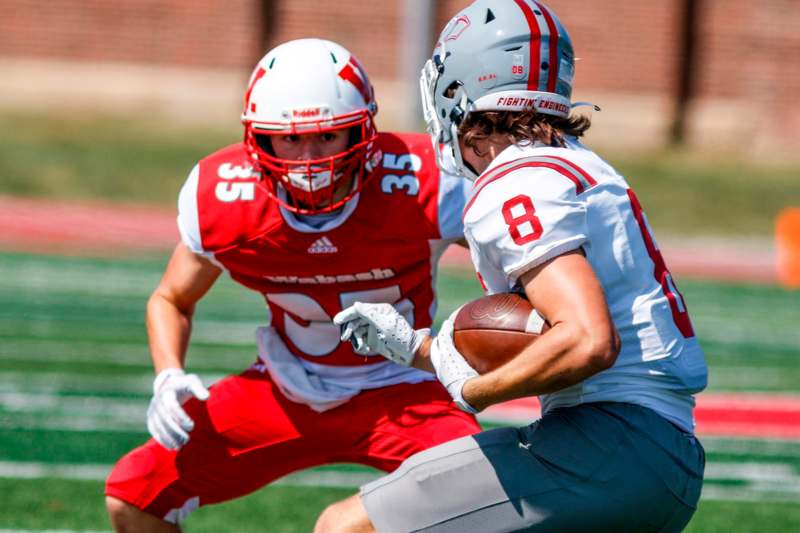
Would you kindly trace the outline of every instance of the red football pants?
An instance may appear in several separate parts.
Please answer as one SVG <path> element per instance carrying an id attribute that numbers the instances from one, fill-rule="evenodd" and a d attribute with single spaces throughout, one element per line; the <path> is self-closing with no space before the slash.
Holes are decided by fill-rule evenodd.
<path id="1" fill-rule="evenodd" d="M 183 406 L 195 423 L 189 442 L 178 451 L 168 451 L 152 439 L 124 456 L 116 465 L 107 479 L 106 493 L 161 518 L 193 498 L 199 498 L 199 505 L 211 504 L 246 495 L 291 472 L 326 463 L 348 462 L 368 465 L 391 472 L 408 456 L 443 442 L 481 431 L 474 417 L 459 410 L 452 402 L 447 392 L 437 381 L 397 385 L 364 391 L 342 406 L 320 413 L 285 398 L 267 373 L 249 370 L 237 376 L 230 376 L 215 384 L 207 401 L 190 400 Z"/>

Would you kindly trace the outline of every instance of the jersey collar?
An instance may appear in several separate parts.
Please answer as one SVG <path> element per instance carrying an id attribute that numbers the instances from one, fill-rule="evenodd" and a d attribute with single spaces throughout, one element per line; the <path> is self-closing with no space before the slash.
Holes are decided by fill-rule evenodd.
<path id="1" fill-rule="evenodd" d="M 289 227 L 299 232 L 306 233 L 320 233 L 329 231 L 339 227 L 347 220 L 356 208 L 358 204 L 360 193 L 357 193 L 343 206 L 338 214 L 317 227 L 313 226 L 302 220 L 289 210 L 279 204 L 279 209 L 283 219 Z M 280 186 L 277 191 L 282 200 L 286 201 L 286 193 Z"/>
<path id="2" fill-rule="evenodd" d="M 530 157 L 530 148 L 548 148 L 549 146 L 539 141 L 534 141 L 534 143 L 512 144 L 501 151 L 484 171 L 481 176 L 492 171 L 496 167 L 510 161 L 524 157 Z M 480 176 L 476 182 L 480 180 Z"/>

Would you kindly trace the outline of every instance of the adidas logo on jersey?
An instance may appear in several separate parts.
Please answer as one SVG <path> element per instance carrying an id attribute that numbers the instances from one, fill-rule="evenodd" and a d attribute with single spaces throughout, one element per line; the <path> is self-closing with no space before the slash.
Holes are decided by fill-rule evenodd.
<path id="1" fill-rule="evenodd" d="M 308 249 L 308 253 L 317 254 L 334 253 L 338 252 L 338 248 L 326 237 L 321 237 L 314 242 Z"/>

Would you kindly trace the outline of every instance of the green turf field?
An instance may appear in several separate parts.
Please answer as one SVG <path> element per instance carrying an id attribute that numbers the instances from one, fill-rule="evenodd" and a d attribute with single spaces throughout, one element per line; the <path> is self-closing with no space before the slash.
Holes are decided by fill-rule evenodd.
<path id="1" fill-rule="evenodd" d="M 0 254 L 0 495 L 0 530 L 109 530 L 102 506 L 102 480 L 117 457 L 146 438 L 144 419 L 152 378 L 146 347 L 143 320 L 145 300 L 158 279 L 165 259 L 111 260 Z M 710 391 L 760 391 L 800 394 L 800 328 L 800 300 L 798 294 L 771 287 L 683 281 L 681 285 L 711 366 Z M 696 532 L 800 530 L 800 442 L 705 439 L 708 455 L 707 480 L 701 507 L 689 530 Z M 197 511 L 187 522 L 187 531 L 265 531 L 309 531 L 317 514 L 327 503 L 349 494 L 357 484 L 375 475 L 373 471 L 358 467 L 333 467 L 304 472 L 241 500 Z M 223 279 L 198 307 L 188 366 L 207 382 L 247 366 L 254 358 L 253 329 L 264 320 L 261 298 Z M 472 274 L 451 272 L 440 277 L 441 318 L 463 301 L 481 294 Z"/>

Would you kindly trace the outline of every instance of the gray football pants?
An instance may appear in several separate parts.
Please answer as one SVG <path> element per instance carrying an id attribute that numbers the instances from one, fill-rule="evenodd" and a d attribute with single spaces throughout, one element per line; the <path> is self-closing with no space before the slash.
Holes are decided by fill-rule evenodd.
<path id="1" fill-rule="evenodd" d="M 682 531 L 694 513 L 701 491 L 705 454 L 699 442 L 650 409 L 626 403 L 601 402 L 554 410 L 528 427 L 494 429 L 446 443 L 409 457 L 395 472 L 361 487 L 361 498 L 374 525 L 380 533 L 419 531 L 465 533 L 469 532 L 544 531 L 565 532 Z"/>

